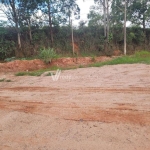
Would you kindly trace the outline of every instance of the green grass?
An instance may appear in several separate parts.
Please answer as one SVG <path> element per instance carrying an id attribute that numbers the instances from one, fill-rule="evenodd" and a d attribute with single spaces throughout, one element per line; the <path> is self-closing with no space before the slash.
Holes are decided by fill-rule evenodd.
<path id="1" fill-rule="evenodd" d="M 44 72 L 53 71 L 58 70 L 56 69 L 63 70 L 67 70 L 76 69 L 79 67 L 69 67 L 63 68 L 55 66 L 54 66 L 50 68 L 37 70 L 33 71 L 23 72 L 19 72 L 14 75 L 19 76 L 41 76 Z M 49 73 L 45 76 L 51 76 L 51 73 Z"/>
<path id="2" fill-rule="evenodd" d="M 8 79 L 6 80 L 4 81 L 6 82 L 12 82 L 12 80 Z"/>
<path id="3" fill-rule="evenodd" d="M 0 79 L 0 82 L 13 82 L 9 79 L 8 79 L 2 78 L 4 79 Z"/>
<path id="4" fill-rule="evenodd" d="M 0 78 L 0 82 L 4 82 L 5 80 L 5 78 L 1 79 Z"/>
<path id="5" fill-rule="evenodd" d="M 137 63 L 150 64 L 150 52 L 146 51 L 142 51 L 140 52 L 136 52 L 134 55 L 130 56 L 122 56 L 106 62 L 99 62 L 89 65 L 91 67 L 100 67 L 106 65 L 110 65 L 125 64 L 133 64 Z"/>
<path id="6" fill-rule="evenodd" d="M 56 70 L 61 68 L 58 68 L 60 67 L 54 66 L 50 68 L 37 70 L 33 71 L 30 71 L 26 72 L 28 71 L 24 72 L 19 72 L 14 75 L 19 76 L 41 76 L 44 72 Z"/>
<path id="7" fill-rule="evenodd" d="M 67 70 L 80 68 L 89 67 L 100 67 L 105 65 L 109 65 L 126 64 L 132 64 L 139 63 L 150 64 L 150 52 L 146 51 L 142 51 L 140 52 L 136 52 L 134 55 L 130 56 L 122 56 L 109 61 L 103 62 L 98 62 L 91 64 L 87 66 L 80 65 L 77 67 L 70 67 L 62 68 L 55 66 L 54 66 L 50 68 L 37 70 L 35 71 L 23 72 L 19 72 L 14 75 L 19 76 L 41 76 L 44 72 L 57 70 L 58 69 L 63 70 Z M 51 73 L 48 73 L 47 76 L 51 76 Z M 93 59 L 95 60 L 94 56 Z M 1 82 L 3 82 L 2 80 Z"/>

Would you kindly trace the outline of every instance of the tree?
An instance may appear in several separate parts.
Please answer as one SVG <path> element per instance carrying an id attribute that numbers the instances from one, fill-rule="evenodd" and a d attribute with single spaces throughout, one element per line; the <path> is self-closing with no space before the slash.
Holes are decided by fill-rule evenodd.
<path id="1" fill-rule="evenodd" d="M 76 0 L 65 0 L 63 3 L 62 11 L 64 15 L 65 19 L 66 17 L 70 20 L 65 20 L 68 21 L 69 21 L 69 26 L 71 22 L 71 17 L 73 14 L 75 18 L 78 19 L 80 18 L 80 9 L 76 2 Z"/>
<path id="2" fill-rule="evenodd" d="M 79 8 L 77 4 L 76 5 L 76 0 L 45 0 L 43 3 L 42 12 L 43 12 L 48 15 L 48 20 L 50 33 L 51 47 L 53 46 L 53 41 L 54 43 L 53 36 L 53 32 L 52 28 L 55 21 L 56 22 L 59 24 L 62 24 L 67 22 L 67 18 L 69 18 L 69 22 L 70 22 L 70 18 L 72 13 L 73 13 L 77 16 L 79 16 L 80 9 Z"/>
<path id="3" fill-rule="evenodd" d="M 21 48 L 21 39 L 20 35 L 19 22 L 20 16 L 19 5 L 17 5 L 21 2 L 18 0 L 2 0 L 0 7 L 0 10 L 4 12 L 3 13 L 7 16 L 7 18 L 12 25 L 14 25 L 17 33 L 18 47 L 20 50 Z"/>
<path id="4" fill-rule="evenodd" d="M 38 12 L 40 3 L 42 3 L 42 1 L 40 0 L 21 0 L 19 4 L 20 18 L 19 23 L 21 28 L 23 25 L 23 27 L 26 26 L 28 27 L 29 35 L 30 42 L 32 43 L 32 33 L 31 29 L 32 21 L 33 16 L 36 16 L 37 12 Z"/>
<path id="5" fill-rule="evenodd" d="M 130 16 L 130 21 L 134 24 L 142 26 L 143 30 L 144 40 L 145 45 L 146 43 L 146 27 L 149 27 L 150 25 L 150 0 L 134 0 L 130 6 L 129 8 L 131 12 L 129 18 Z"/>
<path id="6" fill-rule="evenodd" d="M 102 19 L 103 21 L 102 16 L 103 18 L 100 7 L 96 5 L 95 5 L 90 7 L 90 11 L 87 17 L 89 20 L 88 25 L 91 26 L 102 26 L 103 22 Z"/>
<path id="7" fill-rule="evenodd" d="M 104 45 L 104 49 L 106 53 L 109 52 L 109 48 L 110 50 L 109 46 L 110 46 L 109 40 L 109 36 L 110 32 L 109 34 L 110 30 L 110 10 L 112 2 L 111 0 L 94 0 L 95 2 L 96 3 L 102 6 L 103 7 L 103 11 L 104 23 L 104 38 L 105 40 Z"/>

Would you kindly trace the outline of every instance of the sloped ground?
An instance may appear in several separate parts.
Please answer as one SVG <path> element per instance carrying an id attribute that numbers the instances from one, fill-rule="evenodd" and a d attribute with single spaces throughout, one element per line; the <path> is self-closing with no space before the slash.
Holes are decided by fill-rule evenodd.
<path id="1" fill-rule="evenodd" d="M 101 62 L 106 61 L 111 59 L 113 58 L 102 56 L 100 57 L 93 58 L 89 57 L 85 57 L 73 58 L 62 58 L 54 59 L 51 64 L 46 64 L 41 60 L 37 59 L 33 60 L 17 60 L 10 62 L 4 63 L 0 63 L 0 72 L 9 72 L 26 71 L 30 71 L 39 69 L 48 68 L 54 66 L 65 67 L 74 66 L 85 65 L 95 62 Z"/>
<path id="2" fill-rule="evenodd" d="M 150 65 L 138 64 L 134 64 L 132 65 L 126 65 L 106 66 L 99 68 L 86 68 L 62 71 L 58 79 L 53 76 L 53 78 L 49 76 L 31 77 L 27 76 L 23 77 L 17 77 L 10 73 L 1 73 L 0 78 L 10 79 L 13 82 L 0 82 L 0 149 L 13 150 L 62 150 L 121 150 L 150 150 L 150 69 Z"/>

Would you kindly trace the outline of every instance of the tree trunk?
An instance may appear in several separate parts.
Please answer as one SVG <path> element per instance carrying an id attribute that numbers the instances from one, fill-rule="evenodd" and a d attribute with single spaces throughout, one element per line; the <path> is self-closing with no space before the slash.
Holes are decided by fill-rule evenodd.
<path id="1" fill-rule="evenodd" d="M 16 22 L 16 27 L 17 35 L 18 47 L 20 51 L 21 49 L 21 38 L 19 29 L 18 24 L 18 22 Z"/>
<path id="2" fill-rule="evenodd" d="M 18 47 L 20 51 L 21 47 L 21 40 L 19 28 L 18 17 L 15 6 L 15 1 L 13 0 L 14 1 L 10 2 L 11 8 L 12 6 L 13 13 L 14 15 L 13 16 L 14 20 L 17 33 Z"/>
<path id="3" fill-rule="evenodd" d="M 107 19 L 107 34 L 106 32 L 107 37 L 107 41 L 109 41 L 109 7 L 108 0 L 106 0 L 106 10 L 107 14 L 106 19 L 107 17 L 106 21 Z"/>
<path id="4" fill-rule="evenodd" d="M 32 44 L 32 36 L 31 25 L 30 18 L 28 24 L 29 34 L 30 44 Z"/>
<path id="5" fill-rule="evenodd" d="M 144 41 L 144 49 L 146 49 L 146 31 L 145 28 L 146 30 L 145 22 L 145 18 L 143 13 L 143 29 Z"/>
<path id="6" fill-rule="evenodd" d="M 51 43 L 51 47 L 53 47 L 53 34 L 52 27 L 52 23 L 51 10 L 51 5 L 50 7 L 51 3 L 50 5 L 50 0 L 48 2 L 48 10 L 49 22 L 50 36 Z"/>
<path id="7" fill-rule="evenodd" d="M 73 28 L 73 24 L 71 19 L 71 25 L 72 37 L 72 46 L 73 56 L 75 53 L 74 45 L 74 41 Z"/>
<path id="8" fill-rule="evenodd" d="M 107 44 L 106 42 L 107 46 L 107 49 L 106 49 L 108 53 L 110 53 L 109 50 L 110 50 L 109 45 L 110 47 L 109 38 L 109 29 L 110 31 L 109 22 L 109 5 L 108 0 L 106 0 L 106 12 L 107 16 L 106 14 L 107 22 L 107 27 L 106 31 L 107 41 L 106 40 Z"/>
<path id="9" fill-rule="evenodd" d="M 107 27 L 106 22 L 106 0 L 103 0 L 103 5 L 104 17 L 104 36 L 106 39 L 106 25 Z"/>
<path id="10" fill-rule="evenodd" d="M 21 39 L 19 31 L 17 34 L 18 40 L 18 47 L 20 51 L 21 48 Z"/>
<path id="11" fill-rule="evenodd" d="M 127 5 L 127 4 L 126 0 L 125 1 L 125 5 L 124 9 L 125 7 L 124 12 L 124 55 L 126 55 L 126 19 L 127 13 L 126 15 L 127 9 L 126 11 Z"/>

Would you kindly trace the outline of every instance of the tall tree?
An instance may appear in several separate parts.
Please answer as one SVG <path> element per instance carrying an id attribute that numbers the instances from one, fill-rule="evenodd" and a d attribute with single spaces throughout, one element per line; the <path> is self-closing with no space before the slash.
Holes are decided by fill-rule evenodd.
<path id="1" fill-rule="evenodd" d="M 50 34 L 51 46 L 53 46 L 53 41 L 54 43 L 53 36 L 53 29 L 52 29 L 54 22 L 58 21 L 57 22 L 58 24 L 62 24 L 66 22 L 67 22 L 67 18 L 69 18 L 69 22 L 70 22 L 70 18 L 72 13 L 74 13 L 77 17 L 79 14 L 80 10 L 77 4 L 76 5 L 76 0 L 46 0 L 43 2 L 43 6 L 42 11 L 46 14 L 48 15 L 48 19 Z"/>
<path id="2" fill-rule="evenodd" d="M 146 27 L 150 27 L 150 0 L 134 0 L 130 6 L 129 8 L 131 12 L 129 18 L 130 16 L 130 21 L 134 24 L 142 26 L 143 30 L 144 40 L 145 45 L 146 43 L 146 30 L 145 32 Z"/>
<path id="3" fill-rule="evenodd" d="M 2 0 L 1 4 L 2 3 L 1 7 L 0 5 L 0 10 L 4 12 L 3 13 L 7 16 L 7 18 L 12 25 L 14 25 L 17 33 L 18 44 L 18 48 L 21 49 L 21 39 L 20 35 L 19 22 L 20 16 L 19 5 L 17 5 L 21 2 L 18 0 Z"/>
<path id="4" fill-rule="evenodd" d="M 110 24 L 110 12 L 112 1 L 110 0 L 94 0 L 95 2 L 96 3 L 102 6 L 103 8 L 104 23 L 104 37 L 105 41 L 104 45 L 104 49 L 106 53 L 109 51 L 109 45 L 110 47 L 109 38 Z"/>
<path id="5" fill-rule="evenodd" d="M 32 43 L 32 29 L 31 31 L 32 19 L 34 15 L 35 17 L 38 12 L 40 3 L 42 3 L 42 0 L 20 0 L 19 6 L 20 16 L 20 23 L 19 21 L 20 26 L 26 26 L 28 27 L 29 35 L 30 42 Z"/>
<path id="6" fill-rule="evenodd" d="M 102 26 L 103 24 L 103 20 L 102 22 L 103 18 L 100 6 L 96 5 L 90 7 L 90 11 L 87 17 L 89 20 L 88 25 L 91 26 Z"/>

